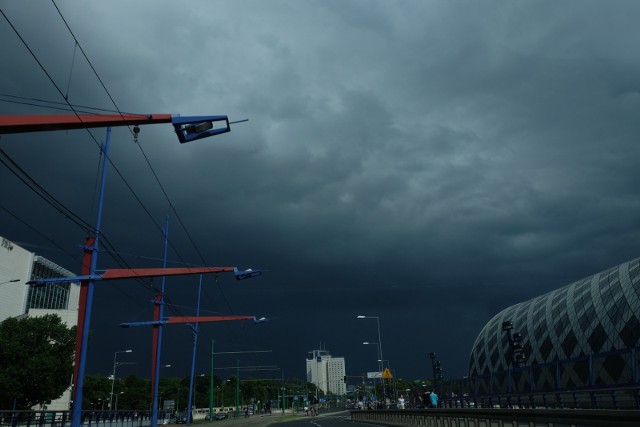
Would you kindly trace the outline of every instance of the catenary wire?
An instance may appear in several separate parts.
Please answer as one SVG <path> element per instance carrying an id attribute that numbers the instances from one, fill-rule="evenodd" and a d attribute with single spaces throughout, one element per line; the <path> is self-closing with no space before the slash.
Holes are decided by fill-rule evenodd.
<path id="1" fill-rule="evenodd" d="M 206 261 L 200 250 L 192 237 L 174 206 L 147 157 L 140 143 L 137 144 L 139 148 L 168 203 L 170 207 L 199 257 L 201 262 L 205 265 Z M 118 113 L 122 115 L 122 113 L 95 68 L 86 54 L 54 0 L 51 0 L 58 13 L 81 52 L 108 96 Z M 220 288 L 223 298 L 232 313 L 233 311 L 229 303 L 221 288 Z M 169 243 L 181 259 L 180 253 L 176 250 L 170 239 L 168 239 Z"/>
<path id="2" fill-rule="evenodd" d="M 0 12 L 37 63 L 59 93 L 67 102 L 71 111 L 78 115 L 78 113 L 74 106 L 68 102 L 67 98 L 62 92 L 45 68 L 11 22 L 4 12 L 0 8 Z M 109 97 L 116 108 L 117 106 L 111 95 L 89 59 L 82 48 L 53 0 L 52 1 L 64 22 L 87 61 Z M 155 177 L 169 203 L 171 208 L 178 219 L 181 225 L 187 234 L 189 239 L 196 249 L 202 261 L 204 262 L 204 258 L 198 248 L 185 226 L 167 195 L 159 180 L 155 171 L 151 168 Z M 136 199 L 147 213 L 150 217 L 158 229 L 162 229 L 154 219 L 148 210 L 120 172 L 110 159 L 108 159 L 109 163 L 113 166 L 117 173 L 125 183 Z M 99 147 L 100 145 L 92 133 L 87 129 L 90 136 Z M 152 167 L 145 154 L 144 156 L 150 167 Z M 224 298 L 229 308 L 230 306 L 225 296 Z M 118 108 L 118 113 L 122 114 Z M 104 240 L 108 243 L 108 238 Z"/>

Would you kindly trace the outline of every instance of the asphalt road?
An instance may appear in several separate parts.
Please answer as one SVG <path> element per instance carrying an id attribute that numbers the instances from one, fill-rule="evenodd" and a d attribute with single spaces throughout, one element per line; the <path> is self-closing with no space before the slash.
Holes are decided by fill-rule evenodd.
<path id="1" fill-rule="evenodd" d="M 236 419 L 231 419 L 220 421 L 207 422 L 206 426 L 217 427 L 266 427 L 270 425 L 286 423 L 286 427 L 347 427 L 345 423 L 353 424 L 352 423 L 349 411 L 343 411 L 334 413 L 318 415 L 319 416 L 293 415 L 271 414 L 269 415 L 255 415 L 248 418 L 241 417 Z M 198 423 L 200 426 L 205 424 Z"/>

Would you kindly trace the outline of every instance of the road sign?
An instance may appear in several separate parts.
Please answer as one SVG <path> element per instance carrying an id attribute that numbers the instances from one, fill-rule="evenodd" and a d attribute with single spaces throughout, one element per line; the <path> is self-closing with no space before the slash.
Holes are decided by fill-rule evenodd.
<path id="1" fill-rule="evenodd" d="M 385 379 L 392 379 L 393 377 L 393 376 L 388 368 L 385 368 L 384 372 L 382 374 L 382 378 Z"/>
<path id="2" fill-rule="evenodd" d="M 369 372 L 367 373 L 367 377 L 368 379 L 377 378 L 382 378 L 382 372 Z"/>

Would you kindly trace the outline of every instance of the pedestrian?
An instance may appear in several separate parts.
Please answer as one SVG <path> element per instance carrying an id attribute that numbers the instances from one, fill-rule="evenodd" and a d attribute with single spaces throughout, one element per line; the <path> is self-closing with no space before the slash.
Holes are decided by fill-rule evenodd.
<path id="1" fill-rule="evenodd" d="M 399 399 L 398 400 L 398 409 L 405 409 L 405 400 L 403 395 L 400 395 Z"/>
<path id="2" fill-rule="evenodd" d="M 431 407 L 433 408 L 437 408 L 438 406 L 438 397 L 434 390 L 432 388 L 429 395 Z"/>

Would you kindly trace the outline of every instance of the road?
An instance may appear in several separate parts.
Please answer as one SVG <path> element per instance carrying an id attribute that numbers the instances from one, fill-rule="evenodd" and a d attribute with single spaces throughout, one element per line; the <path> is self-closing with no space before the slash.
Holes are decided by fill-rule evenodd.
<path id="1" fill-rule="evenodd" d="M 286 422 L 286 427 L 346 427 L 346 423 L 352 424 L 350 413 L 346 411 L 328 414 L 324 414 L 317 416 L 308 416 L 302 415 L 292 416 L 270 415 L 264 416 L 256 415 L 249 418 L 240 418 L 210 423 L 216 427 L 265 427 L 277 424 L 281 425 Z"/>

